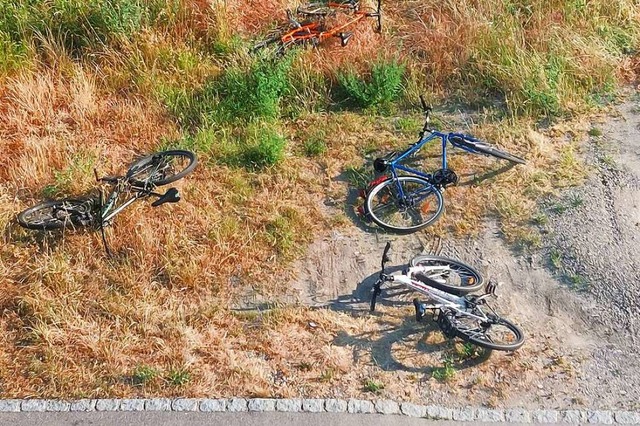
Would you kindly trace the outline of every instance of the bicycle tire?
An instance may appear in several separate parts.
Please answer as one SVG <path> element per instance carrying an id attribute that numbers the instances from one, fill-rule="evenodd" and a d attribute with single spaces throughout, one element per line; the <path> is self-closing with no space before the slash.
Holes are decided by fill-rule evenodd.
<path id="1" fill-rule="evenodd" d="M 92 221 L 91 214 L 91 207 L 88 200 L 74 199 L 65 199 L 43 202 L 24 210 L 17 215 L 17 222 L 24 228 L 35 230 L 56 230 L 71 227 L 80 227 L 87 226 Z M 34 214 L 44 215 L 40 220 L 34 219 Z M 59 210 L 63 212 L 64 218 L 58 214 Z M 46 209 L 52 210 L 47 214 Z M 80 212 L 84 209 L 84 214 Z"/>
<path id="2" fill-rule="evenodd" d="M 440 191 L 425 179 L 413 176 L 400 176 L 394 179 L 390 177 L 372 188 L 367 195 L 365 204 L 366 210 L 373 221 L 380 226 L 388 230 L 401 233 L 410 233 L 424 228 L 437 220 L 444 210 L 444 201 Z M 390 219 L 397 217 L 396 212 L 414 222 L 409 226 L 398 226 L 393 224 Z M 436 206 L 433 213 L 428 215 L 426 219 L 422 219 L 422 213 L 427 213 L 427 210 L 431 210 L 431 202 L 421 203 L 431 195 L 435 197 Z M 402 185 L 405 199 L 399 200 L 396 185 Z M 385 209 L 392 215 L 386 219 L 382 217 Z M 383 203 L 374 205 L 374 201 L 378 195 Z M 412 219 L 407 216 L 412 213 L 417 213 Z"/>
<path id="3" fill-rule="evenodd" d="M 414 279 L 421 281 L 426 281 L 425 278 L 429 280 L 427 284 L 431 286 L 455 295 L 465 295 L 480 290 L 484 287 L 484 279 L 480 273 L 473 267 L 460 261 L 445 257 L 428 255 L 419 255 L 410 260 L 409 266 L 413 267 L 418 266 L 429 266 L 442 267 L 442 269 L 435 269 L 427 275 L 421 273 L 415 274 Z"/>
<path id="4" fill-rule="evenodd" d="M 326 17 L 335 13 L 335 9 L 323 3 L 310 3 L 303 5 L 299 6 L 296 10 L 296 14 L 302 15 L 306 17 Z"/>
<path id="5" fill-rule="evenodd" d="M 498 149 L 492 145 L 479 140 L 470 140 L 466 138 L 455 138 L 456 140 L 452 142 L 454 146 L 458 146 L 469 150 L 502 159 L 504 159 L 517 164 L 526 164 L 526 160 L 522 158 Z"/>
<path id="6" fill-rule="evenodd" d="M 492 350 L 509 351 L 514 351 L 518 349 L 523 345 L 525 340 L 524 334 L 520 328 L 510 321 L 493 314 L 486 315 L 490 321 L 483 324 L 479 321 L 464 315 L 455 315 L 451 312 L 445 313 L 445 315 L 455 333 L 455 335 L 464 341 Z M 512 335 L 513 340 L 503 343 L 498 343 L 494 337 L 490 337 L 486 334 L 493 328 L 501 327 L 506 328 Z M 461 323 L 464 319 L 473 326 L 465 326 Z"/>
<path id="7" fill-rule="evenodd" d="M 151 183 L 156 186 L 162 186 L 177 181 L 193 171 L 197 164 L 197 160 L 196 156 L 193 152 L 185 150 L 169 150 L 148 155 L 140 159 L 131 165 L 126 175 L 134 185 L 144 186 L 149 183 Z M 166 175 L 167 169 L 171 169 L 173 158 L 179 157 L 186 158 L 188 163 L 183 169 L 170 175 Z M 150 174 L 144 180 L 141 176 L 146 172 Z"/>

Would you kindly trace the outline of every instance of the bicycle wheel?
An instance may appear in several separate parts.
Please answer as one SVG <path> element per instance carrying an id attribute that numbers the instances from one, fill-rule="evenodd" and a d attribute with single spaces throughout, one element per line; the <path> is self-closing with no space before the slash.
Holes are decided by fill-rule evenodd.
<path id="1" fill-rule="evenodd" d="M 397 232 L 412 232 L 423 228 L 434 222 L 442 214 L 444 207 L 444 201 L 440 191 L 424 179 L 412 176 L 401 176 L 396 179 L 390 177 L 377 185 L 368 193 L 366 200 L 366 209 L 373 221 L 383 228 Z"/>
<path id="2" fill-rule="evenodd" d="M 170 150 L 149 155 L 142 158 L 130 166 L 126 176 L 135 185 L 143 186 L 150 183 L 156 186 L 166 185 L 182 178 L 193 171 L 197 164 L 197 160 L 194 153 L 186 150 Z"/>
<path id="3" fill-rule="evenodd" d="M 462 314 L 455 314 L 451 311 L 444 313 L 446 319 L 449 323 L 457 336 L 463 340 L 488 349 L 506 351 L 514 351 L 520 348 L 523 344 L 525 339 L 522 330 L 510 321 L 493 314 L 487 315 L 487 321 L 481 321 L 472 317 Z M 475 310 L 474 314 L 481 313 Z"/>
<path id="4" fill-rule="evenodd" d="M 298 15 L 302 15 L 306 17 L 326 17 L 335 13 L 335 9 L 331 8 L 327 3 L 322 3 L 314 2 L 299 6 L 296 11 Z"/>
<path id="5" fill-rule="evenodd" d="M 498 158 L 503 159 L 519 164 L 526 164 L 526 161 L 522 158 L 500 150 L 493 146 L 483 141 L 477 140 L 464 139 L 460 137 L 449 138 L 453 145 L 474 153 L 480 153 Z"/>
<path id="6" fill-rule="evenodd" d="M 93 202 L 90 200 L 67 199 L 44 202 L 25 210 L 18 214 L 17 220 L 20 225 L 28 229 L 39 230 L 52 230 L 61 229 L 66 227 L 87 226 L 91 224 L 93 220 Z"/>
<path id="7" fill-rule="evenodd" d="M 484 279 L 478 271 L 472 267 L 460 261 L 445 257 L 426 255 L 419 255 L 410 260 L 410 266 L 422 266 L 429 267 L 429 270 L 424 273 L 415 274 L 414 278 L 420 281 L 425 281 L 425 278 L 429 280 L 427 284 L 434 287 L 453 294 L 462 295 L 474 292 L 483 288 L 484 284 Z"/>

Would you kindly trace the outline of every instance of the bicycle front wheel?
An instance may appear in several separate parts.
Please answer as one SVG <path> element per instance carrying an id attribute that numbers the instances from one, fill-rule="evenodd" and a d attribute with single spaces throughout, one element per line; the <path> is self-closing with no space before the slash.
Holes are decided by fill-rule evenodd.
<path id="1" fill-rule="evenodd" d="M 513 163 L 520 164 L 526 164 L 526 161 L 522 158 L 498 149 L 494 146 L 482 141 L 465 139 L 457 137 L 450 139 L 453 145 L 474 153 L 480 153 L 498 158 L 507 160 Z"/>
<path id="2" fill-rule="evenodd" d="M 514 351 L 520 348 L 523 344 L 525 339 L 523 333 L 520 328 L 508 320 L 492 314 L 489 314 L 486 321 L 481 321 L 472 317 L 462 314 L 455 315 L 447 312 L 446 316 L 457 336 L 463 340 L 468 342 L 488 349 L 506 351 Z"/>
<path id="3" fill-rule="evenodd" d="M 444 210 L 444 202 L 441 192 L 426 180 L 418 177 L 410 176 L 401 176 L 397 178 L 390 178 L 380 183 L 369 192 L 366 199 L 366 208 L 373 221 L 380 226 L 391 231 L 407 233 L 416 231 L 425 227 L 437 220 Z"/>
<path id="4" fill-rule="evenodd" d="M 193 171 L 197 164 L 197 160 L 194 153 L 186 150 L 171 150 L 152 154 L 142 158 L 133 164 L 129 169 L 126 175 L 134 185 L 144 186 L 148 184 L 152 184 L 156 186 L 162 186 L 177 181 Z"/>
<path id="5" fill-rule="evenodd" d="M 483 288 L 484 284 L 484 279 L 478 271 L 472 267 L 460 261 L 445 257 L 426 255 L 419 255 L 410 260 L 410 267 L 420 266 L 429 267 L 425 271 L 414 275 L 414 278 L 420 281 L 425 281 L 425 278 L 429 280 L 428 285 L 453 294 L 462 295 L 474 292 Z"/>
<path id="6" fill-rule="evenodd" d="M 70 227 L 79 227 L 89 225 L 92 221 L 92 205 L 91 200 L 66 199 L 62 200 L 44 202 L 25 210 L 18 214 L 17 220 L 20 225 L 25 228 L 35 230 L 55 230 Z"/>

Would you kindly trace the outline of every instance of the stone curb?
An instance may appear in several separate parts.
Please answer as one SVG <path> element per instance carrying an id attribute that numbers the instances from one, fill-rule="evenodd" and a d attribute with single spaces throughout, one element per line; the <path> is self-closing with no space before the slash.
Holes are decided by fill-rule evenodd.
<path id="1" fill-rule="evenodd" d="M 219 399 L 197 398 L 152 398 L 148 399 L 90 399 L 68 400 L 44 399 L 10 399 L 0 400 L 0 413 L 19 412 L 70 412 L 113 411 L 237 412 L 241 411 L 264 412 L 348 413 L 398 415 L 461 422 L 476 422 L 491 423 L 507 422 L 546 424 L 640 424 L 640 412 L 604 410 L 550 410 L 542 409 L 528 410 L 520 408 L 497 409 L 464 407 L 425 406 L 408 402 L 397 402 L 389 400 L 329 399 L 275 399 L 259 398 L 253 399 L 237 398 Z"/>

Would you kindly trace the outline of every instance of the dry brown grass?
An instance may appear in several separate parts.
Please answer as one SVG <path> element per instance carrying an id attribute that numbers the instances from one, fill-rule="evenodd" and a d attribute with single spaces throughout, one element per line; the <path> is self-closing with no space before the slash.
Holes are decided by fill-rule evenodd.
<path id="1" fill-rule="evenodd" d="M 284 0 L 256 1 L 184 1 L 184 13 L 158 31 L 145 32 L 117 50 L 104 49 L 94 64 L 71 59 L 59 43 L 46 41 L 41 63 L 36 61 L 32 70 L 1 77 L 0 92 L 0 230 L 0 397 L 93 397 L 151 395 L 215 396 L 364 396 L 363 380 L 371 379 L 384 384 L 383 397 L 414 401 L 446 388 L 457 389 L 458 397 L 470 402 L 503 397 L 514 387 L 533 382 L 536 375 L 544 374 L 544 350 L 528 349 L 513 357 L 498 357 L 443 385 L 430 374 L 452 350 L 433 329 L 426 332 L 407 318 L 411 312 L 382 308 L 380 318 L 285 306 L 264 313 L 237 313 L 228 307 L 250 287 L 265 300 L 276 301 L 288 292 L 289 262 L 302 254 L 307 243 L 329 225 L 346 226 L 349 222 L 328 217 L 322 203 L 328 199 L 345 204 L 349 186 L 339 178 L 348 166 L 362 167 L 364 154 L 406 146 L 407 134 L 394 128 L 394 120 L 347 112 L 307 113 L 282 125 L 290 140 L 285 161 L 269 170 L 257 172 L 214 164 L 206 154 L 196 171 L 178 184 L 184 198 L 179 204 L 153 209 L 146 203 L 138 203 L 119 216 L 107 234 L 116 257 L 107 259 L 98 233 L 80 231 L 45 235 L 21 229 L 15 225 L 15 214 L 48 195 L 65 196 L 82 194 L 93 187 L 93 167 L 104 173 L 122 173 L 136 156 L 170 144 L 182 134 L 152 93 L 161 84 L 195 88 L 220 72 L 223 62 L 193 45 L 193 40 L 228 41 L 237 33 L 249 39 L 269 29 L 295 2 Z M 372 58 L 399 58 L 410 64 L 409 92 L 425 88 L 442 95 L 446 81 L 458 78 L 470 54 L 464 47 L 475 40 L 495 14 L 486 2 L 465 10 L 452 2 L 385 2 L 385 35 L 375 35 L 369 22 L 361 24 L 345 50 L 334 41 L 320 49 L 306 51 L 297 59 L 302 79 L 317 71 L 330 79 L 347 66 L 365 67 Z M 484 123 L 472 132 L 527 158 L 529 162 L 482 182 L 453 188 L 446 193 L 447 214 L 430 232 L 472 234 L 486 213 L 500 216 L 506 234 L 518 238 L 537 198 L 561 186 L 578 182 L 581 176 L 576 163 L 575 127 L 559 124 L 544 135 L 531 130 L 530 123 L 506 126 Z M 501 167 L 496 160 L 461 154 L 452 156 L 452 166 L 468 183 Z M 308 135 L 317 129 L 325 129 L 327 152 L 313 160 L 298 155 Z M 552 7 L 544 19 L 532 22 L 528 32 L 550 31 Z M 637 63 L 623 64 L 629 80 L 638 73 Z M 438 166 L 430 157 L 423 164 L 428 171 Z M 543 339 L 537 336 L 527 348 L 536 348 Z"/>

